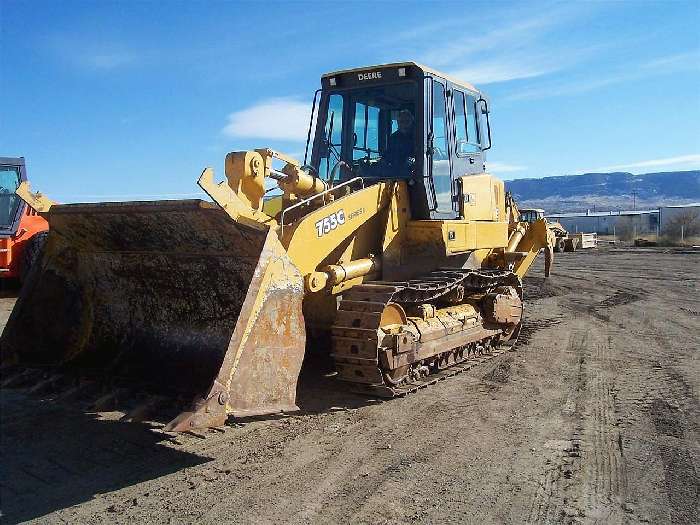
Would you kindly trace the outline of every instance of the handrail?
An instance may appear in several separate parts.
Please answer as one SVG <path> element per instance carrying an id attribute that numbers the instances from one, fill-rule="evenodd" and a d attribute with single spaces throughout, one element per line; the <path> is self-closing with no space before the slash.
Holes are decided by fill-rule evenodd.
<path id="1" fill-rule="evenodd" d="M 283 230 L 285 225 L 284 218 L 285 213 L 286 213 L 305 204 L 306 204 L 315 199 L 325 195 L 342 187 L 358 181 L 360 181 L 362 185 L 362 189 L 364 189 L 364 179 L 358 176 L 348 180 L 336 186 L 327 189 L 320 193 L 316 194 L 293 205 L 289 207 L 282 210 L 280 217 L 280 237 L 283 233 Z"/>

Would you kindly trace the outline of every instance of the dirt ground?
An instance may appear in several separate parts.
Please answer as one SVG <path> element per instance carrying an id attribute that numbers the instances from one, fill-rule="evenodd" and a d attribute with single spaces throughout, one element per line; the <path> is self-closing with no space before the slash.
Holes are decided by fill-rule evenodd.
<path id="1" fill-rule="evenodd" d="M 203 435 L 167 435 L 144 425 L 119 423 L 110 418 L 102 419 L 32 396 L 5 390 L 1 398 L 1 522 L 74 523 L 282 523 L 698 523 L 700 452 L 699 438 L 700 254 L 664 253 L 660 250 L 603 250 L 558 255 L 553 277 L 545 282 L 540 266 L 526 279 L 527 319 L 518 348 L 466 372 L 401 399 L 379 402 L 334 390 L 331 380 L 306 379 L 300 388 L 301 414 L 239 423 Z M 0 314 L 7 315 L 14 299 L 0 299 Z"/>

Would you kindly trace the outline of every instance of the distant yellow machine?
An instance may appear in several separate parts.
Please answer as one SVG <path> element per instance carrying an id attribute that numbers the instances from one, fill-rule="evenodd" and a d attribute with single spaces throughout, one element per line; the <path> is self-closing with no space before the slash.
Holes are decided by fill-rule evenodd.
<path id="1" fill-rule="evenodd" d="M 107 406 L 134 389 L 150 393 L 126 414 L 125 420 L 142 419 L 151 409 L 174 400 L 194 400 L 165 428 L 183 430 L 224 424 L 228 415 L 248 416 L 295 410 L 298 375 L 307 349 L 332 355 L 339 380 L 359 391 L 391 398 L 431 383 L 452 366 L 515 342 L 521 326 L 523 305 L 521 280 L 543 248 L 548 270 L 552 259 L 552 237 L 543 218 L 525 223 L 501 181 L 484 172 L 484 152 L 492 146 L 487 99 L 479 90 L 422 65 L 406 62 L 324 74 L 313 110 L 316 124 L 303 164 L 270 149 L 229 153 L 225 160 L 225 181 L 216 182 L 212 168 L 205 169 L 198 182 L 215 203 L 196 200 L 54 205 L 46 212 L 51 230 L 42 263 L 26 284 L 0 340 L 2 363 L 13 367 L 6 383 L 19 384 L 29 376 L 35 388 L 93 389 L 97 407 Z"/>
<path id="2" fill-rule="evenodd" d="M 597 247 L 597 233 L 580 233 L 570 234 L 560 222 L 556 221 L 547 221 L 548 228 L 554 237 L 552 241 L 554 252 L 574 252 L 580 248 L 584 249 Z M 530 223 L 535 221 L 544 219 L 544 209 L 523 209 L 520 211 L 521 217 L 521 221 Z"/>

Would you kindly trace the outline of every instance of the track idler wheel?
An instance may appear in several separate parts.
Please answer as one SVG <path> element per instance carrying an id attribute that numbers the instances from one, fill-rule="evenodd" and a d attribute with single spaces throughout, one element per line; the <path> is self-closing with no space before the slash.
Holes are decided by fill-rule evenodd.
<path id="1" fill-rule="evenodd" d="M 502 325 L 514 326 L 520 323 L 522 316 L 523 306 L 522 301 L 514 287 L 508 286 L 506 287 L 500 287 L 485 296 L 482 303 L 484 318 L 487 322 Z"/>

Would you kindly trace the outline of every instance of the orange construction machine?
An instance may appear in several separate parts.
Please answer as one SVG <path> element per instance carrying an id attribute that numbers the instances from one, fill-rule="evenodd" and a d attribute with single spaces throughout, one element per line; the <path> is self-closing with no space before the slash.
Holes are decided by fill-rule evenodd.
<path id="1" fill-rule="evenodd" d="M 21 183 L 27 180 L 25 162 L 23 157 L 16 158 L 0 157 L 0 278 L 17 278 L 22 282 L 41 251 L 47 236 L 49 226 L 47 221 L 38 214 L 36 210 L 14 193 Z"/>

